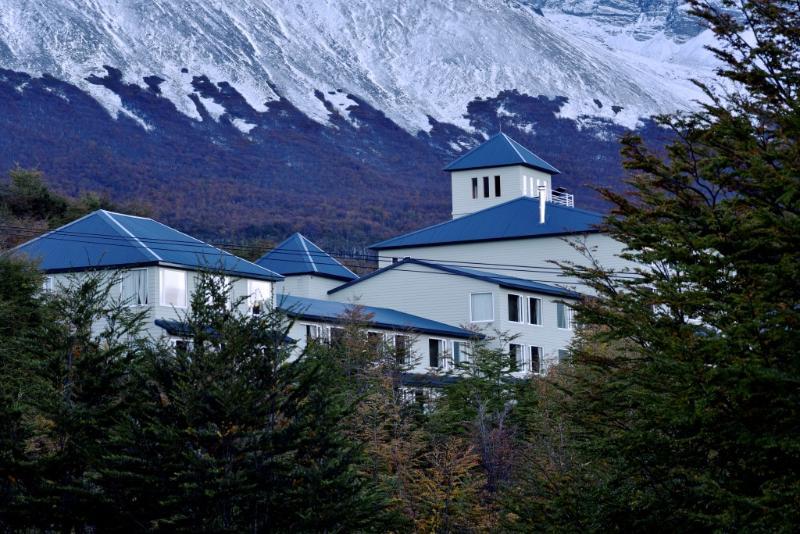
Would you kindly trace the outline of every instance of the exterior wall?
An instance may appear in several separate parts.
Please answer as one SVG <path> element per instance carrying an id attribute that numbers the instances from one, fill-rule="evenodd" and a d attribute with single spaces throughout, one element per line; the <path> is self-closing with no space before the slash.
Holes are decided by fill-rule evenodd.
<path id="1" fill-rule="evenodd" d="M 146 333 L 155 338 L 166 336 L 166 332 L 154 324 L 155 319 L 182 320 L 189 311 L 188 305 L 191 301 L 191 297 L 198 285 L 201 274 L 197 272 L 184 270 L 187 275 L 187 307 L 176 307 L 161 304 L 160 285 L 160 271 L 163 267 L 151 266 L 141 268 L 147 270 L 147 288 L 148 314 L 145 329 Z M 86 274 L 82 273 L 62 273 L 48 276 L 52 281 L 52 289 L 57 291 L 59 286 L 67 286 Z M 232 299 L 236 300 L 249 295 L 248 279 L 231 279 L 232 287 Z M 111 279 L 117 271 L 102 271 Z M 274 283 L 272 283 L 272 295 L 274 295 Z M 246 308 L 246 302 L 241 305 Z"/>
<path id="2" fill-rule="evenodd" d="M 283 281 L 276 283 L 276 293 L 283 293 L 298 297 L 303 297 L 327 300 L 328 298 L 327 291 L 343 284 L 345 282 L 325 277 L 312 275 L 287 275 Z"/>
<path id="3" fill-rule="evenodd" d="M 549 261 L 570 261 L 580 265 L 588 265 L 587 259 L 571 246 L 570 242 L 585 244 L 603 267 L 619 270 L 634 265 L 619 257 L 623 249 L 623 245 L 605 234 L 588 234 L 564 237 L 546 237 L 419 247 L 380 250 L 379 267 L 389 266 L 394 258 L 401 259 L 409 257 L 443 263 L 464 262 L 474 262 L 463 266 L 562 286 L 567 286 L 579 292 L 586 292 L 587 288 L 578 284 L 577 280 L 562 276 Z M 513 265 L 525 267 L 509 267 Z"/>
<path id="4" fill-rule="evenodd" d="M 550 200 L 552 187 L 550 174 L 520 165 L 509 166 L 455 171 L 451 172 L 452 210 L 452 216 L 455 218 L 488 208 L 523 196 L 538 197 L 538 185 L 545 185 L 548 200 Z M 494 176 L 501 176 L 501 193 L 499 197 L 495 196 L 494 181 Z M 483 176 L 489 177 L 489 198 L 483 196 Z M 478 198 L 472 198 L 472 178 L 478 178 Z"/>
<path id="5" fill-rule="evenodd" d="M 407 265 L 388 271 L 330 295 L 331 299 L 347 302 L 356 302 L 366 305 L 388 307 L 452 325 L 476 330 L 490 337 L 497 338 L 498 333 L 517 338 L 511 342 L 528 346 L 542 347 L 545 368 L 558 358 L 558 349 L 567 349 L 572 338 L 572 330 L 558 329 L 556 319 L 556 303 L 560 298 L 526 292 L 507 290 L 492 283 L 468 277 L 448 274 L 419 265 Z M 508 292 L 528 297 L 542 298 L 543 326 L 508 321 Z M 490 322 L 471 322 L 470 311 L 470 294 L 492 292 L 494 307 L 494 320 Z M 489 344 L 499 348 L 500 340 L 496 339 Z M 527 307 L 527 300 L 523 300 L 523 307 Z M 427 355 L 427 344 L 422 350 Z"/>

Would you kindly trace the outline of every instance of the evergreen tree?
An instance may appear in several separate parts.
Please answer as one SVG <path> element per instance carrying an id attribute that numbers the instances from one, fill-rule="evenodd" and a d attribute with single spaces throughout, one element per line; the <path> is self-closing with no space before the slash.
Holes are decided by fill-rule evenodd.
<path id="1" fill-rule="evenodd" d="M 800 371 L 800 153 L 797 142 L 800 131 L 800 12 L 796 3 L 777 0 L 715 3 L 691 0 L 692 12 L 708 22 L 722 43 L 715 49 L 725 90 L 705 89 L 709 100 L 697 113 L 662 120 L 676 135 L 664 159 L 648 151 L 637 137 L 627 137 L 622 145 L 633 191 L 627 194 L 603 193 L 615 206 L 607 223 L 610 234 L 627 247 L 626 257 L 638 266 L 633 277 L 595 268 L 565 267 L 592 286 L 598 297 L 578 306 L 580 320 L 591 327 L 581 332 L 571 378 L 564 387 L 571 442 L 577 456 L 576 469 L 549 495 L 550 505 L 528 521 L 591 530 L 721 530 L 790 531 L 799 523 L 800 475 L 799 437 Z"/>

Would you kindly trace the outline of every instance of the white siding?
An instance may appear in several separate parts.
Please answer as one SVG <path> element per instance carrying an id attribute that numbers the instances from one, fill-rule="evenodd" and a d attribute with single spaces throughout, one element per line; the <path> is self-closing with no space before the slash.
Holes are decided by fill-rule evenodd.
<path id="1" fill-rule="evenodd" d="M 327 291 L 343 284 L 343 281 L 335 280 L 326 277 L 311 275 L 287 275 L 283 281 L 277 283 L 277 292 L 299 297 L 313 298 L 327 300 L 328 298 Z"/>
<path id="2" fill-rule="evenodd" d="M 491 207 L 523 196 L 538 197 L 538 184 L 545 185 L 548 200 L 551 195 L 551 178 L 549 174 L 520 165 L 509 166 L 457 171 L 451 172 L 452 210 L 452 216 L 455 218 Z M 501 176 L 501 193 L 499 197 L 495 196 L 494 176 Z M 489 177 L 489 198 L 483 196 L 483 177 Z M 472 178 L 477 178 L 478 184 L 478 194 L 476 199 L 472 197 Z"/>
<path id="3" fill-rule="evenodd" d="M 408 264 L 384 272 L 355 285 L 333 293 L 331 299 L 376 306 L 388 307 L 452 325 L 473 328 L 489 336 L 495 336 L 498 331 L 517 338 L 514 343 L 543 347 L 545 361 L 551 362 L 557 357 L 558 349 L 567 348 L 574 333 L 570 330 L 558 329 L 556 323 L 556 302 L 560 298 L 532 293 L 504 289 L 496 284 L 464 276 L 451 275 L 419 265 Z M 542 299 L 543 326 L 508 321 L 508 296 L 509 292 L 521 295 L 525 298 L 532 295 Z M 487 323 L 470 323 L 470 293 L 492 292 L 494 302 L 494 321 Z M 523 308 L 528 302 L 523 299 Z M 522 320 L 527 321 L 525 313 Z"/>
<path id="4" fill-rule="evenodd" d="M 563 277 L 549 261 L 568 261 L 587 266 L 587 261 L 569 242 L 584 243 L 601 264 L 607 268 L 618 270 L 633 265 L 619 257 L 623 248 L 622 244 L 604 234 L 588 234 L 565 237 L 546 237 L 419 247 L 380 250 L 379 266 L 384 267 L 392 264 L 392 258 L 400 259 L 409 257 L 443 263 L 454 262 L 468 262 L 461 265 L 491 272 L 558 285 L 568 285 L 580 292 L 586 292 L 586 287 L 575 285 L 576 280 Z M 541 273 L 539 267 L 546 267 Z"/>

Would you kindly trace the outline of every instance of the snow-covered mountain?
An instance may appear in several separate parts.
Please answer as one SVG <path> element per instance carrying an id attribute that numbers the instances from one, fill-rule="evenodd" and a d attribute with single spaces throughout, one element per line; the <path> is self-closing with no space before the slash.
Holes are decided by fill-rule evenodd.
<path id="1" fill-rule="evenodd" d="M 266 103 L 284 96 L 311 119 L 327 125 L 334 109 L 347 118 L 347 107 L 354 103 L 346 94 L 356 95 L 410 132 L 430 130 L 430 118 L 470 129 L 464 116 L 468 103 L 479 97 L 494 97 L 502 90 L 516 90 L 524 94 L 568 97 L 559 114 L 565 117 L 596 116 L 631 127 L 642 117 L 683 108 L 701 95 L 687 79 L 711 74 L 711 56 L 701 48 L 712 37 L 688 18 L 676 0 L 316 0 L 312 2 L 281 0 L 0 0 L 0 67 L 36 75 L 46 73 L 86 90 L 112 112 L 135 116 L 112 90 L 92 82 L 106 64 L 120 70 L 125 82 L 145 86 L 145 77 L 160 77 L 159 90 L 185 114 L 199 120 L 198 98 L 215 118 L 225 111 L 199 94 L 191 82 L 195 76 L 206 76 L 212 83 L 229 82 L 255 110 L 263 111 Z M 244 121 L 238 125 L 246 132 L 249 127 Z"/>

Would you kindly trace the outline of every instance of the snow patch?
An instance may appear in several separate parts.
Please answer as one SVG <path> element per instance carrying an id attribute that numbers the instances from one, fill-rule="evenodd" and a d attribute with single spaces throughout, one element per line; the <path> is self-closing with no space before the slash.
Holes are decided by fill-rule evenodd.
<path id="1" fill-rule="evenodd" d="M 258 125 L 250 123 L 240 118 L 235 118 L 231 121 L 233 126 L 245 134 L 249 134 L 251 130 Z"/>

